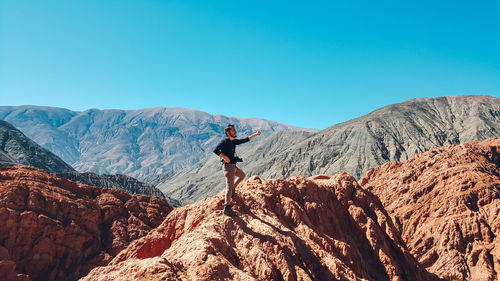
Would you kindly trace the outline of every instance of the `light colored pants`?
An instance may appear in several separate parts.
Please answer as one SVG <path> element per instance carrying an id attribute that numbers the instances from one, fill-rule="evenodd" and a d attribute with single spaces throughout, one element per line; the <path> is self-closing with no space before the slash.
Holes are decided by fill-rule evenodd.
<path id="1" fill-rule="evenodd" d="M 226 184 L 227 188 L 225 196 L 225 203 L 226 205 L 231 204 L 232 200 L 231 201 L 236 186 L 245 178 L 245 173 L 234 164 L 229 164 L 225 163 L 224 165 L 223 163 L 223 171 L 226 178 Z M 235 177 L 238 177 L 237 181 L 235 183 Z"/>

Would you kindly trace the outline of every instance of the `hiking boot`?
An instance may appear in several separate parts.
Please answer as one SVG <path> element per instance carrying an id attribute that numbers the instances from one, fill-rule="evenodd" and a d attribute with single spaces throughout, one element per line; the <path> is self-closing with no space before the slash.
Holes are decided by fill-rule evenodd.
<path id="1" fill-rule="evenodd" d="M 223 210 L 224 214 L 225 214 L 232 217 L 232 216 L 236 216 L 236 215 L 232 209 L 231 210 L 232 206 L 233 205 L 225 205 L 224 208 L 224 212 Z"/>

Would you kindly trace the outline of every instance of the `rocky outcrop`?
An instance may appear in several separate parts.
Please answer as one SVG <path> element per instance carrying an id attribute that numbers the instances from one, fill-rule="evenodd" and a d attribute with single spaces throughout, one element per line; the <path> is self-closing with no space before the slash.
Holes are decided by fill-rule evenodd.
<path id="1" fill-rule="evenodd" d="M 134 178 L 124 175 L 99 175 L 91 172 L 83 173 L 75 172 L 59 173 L 58 172 L 57 176 L 65 178 L 75 182 L 87 185 L 92 185 L 107 188 L 115 188 L 122 189 L 130 193 L 135 194 L 141 194 L 152 195 L 165 198 L 166 196 L 157 188 L 150 184 L 141 182 Z M 179 203 L 174 200 L 170 199 L 177 204 Z M 169 198 L 166 198 L 170 203 Z"/>
<path id="2" fill-rule="evenodd" d="M 286 134 L 276 135 L 285 138 L 281 140 L 275 138 L 271 141 L 264 140 L 265 144 L 259 146 L 260 152 L 248 147 L 238 147 L 237 152 L 242 155 L 248 150 L 250 154 L 243 157 L 246 161 L 238 165 L 250 176 L 255 175 L 270 178 L 284 178 L 296 175 L 308 176 L 318 174 L 333 174 L 344 171 L 358 178 L 369 169 L 390 161 L 401 161 L 409 159 L 415 154 L 448 144 L 458 144 L 500 136 L 500 99 L 486 96 L 455 96 L 447 97 L 414 99 L 384 107 L 362 117 L 338 124 L 307 137 L 293 136 Z M 166 179 L 164 183 L 156 186 L 167 195 L 184 202 L 193 202 L 205 196 L 211 196 L 224 188 L 224 179 L 218 165 L 214 165 L 218 157 L 212 154 L 205 162 L 188 168 Z M 266 151 L 263 158 L 260 151 Z"/>
<path id="3" fill-rule="evenodd" d="M 426 272 L 408 252 L 397 230 L 376 196 L 360 187 L 351 175 L 340 173 L 332 177 L 324 175 L 309 178 L 293 177 L 286 180 L 267 180 L 256 177 L 251 178 L 238 187 L 235 202 L 236 217 L 228 217 L 221 212 L 223 201 L 222 193 L 190 205 L 173 210 L 161 225 L 146 236 L 133 242 L 106 266 L 93 269 L 82 281 L 109 280 L 330 280 L 438 280 L 435 276 Z"/>
<path id="4" fill-rule="evenodd" d="M 378 195 L 387 210 L 394 220 L 412 254 L 430 271 L 450 280 L 499 280 L 500 274 L 500 138 L 483 141 L 475 141 L 467 144 L 446 146 L 416 155 L 411 159 L 403 162 L 391 162 L 368 171 L 361 180 L 362 186 Z"/>
<path id="5" fill-rule="evenodd" d="M 61 108 L 33 106 L 0 106 L 0 118 L 12 124 L 33 140 L 62 158 L 80 172 L 94 172 L 100 174 L 125 174 L 139 179 L 151 175 L 155 175 L 181 169 L 196 163 L 210 152 L 220 139 L 227 124 L 235 124 L 242 135 L 248 135 L 262 128 L 263 138 L 276 131 L 301 129 L 295 127 L 261 119 L 230 117 L 219 115 L 213 115 L 200 111 L 188 109 L 160 107 L 136 110 L 105 110 L 91 109 L 81 112 L 76 112 Z"/>
<path id="6" fill-rule="evenodd" d="M 63 178 L 57 177 L 45 171 L 25 166 L 0 168 L 0 221 L 3 225 L 0 229 L 0 272 L 1 280 L 39 280 L 76 280 L 98 265 L 105 265 L 132 241 L 144 236 L 152 229 L 158 226 L 172 209 L 164 199 L 158 197 L 142 195 L 132 195 L 122 190 L 80 185 Z"/>

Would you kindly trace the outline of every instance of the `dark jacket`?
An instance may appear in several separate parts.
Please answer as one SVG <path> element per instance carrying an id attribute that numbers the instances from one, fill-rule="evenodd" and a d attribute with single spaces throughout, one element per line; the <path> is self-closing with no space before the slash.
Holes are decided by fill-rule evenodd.
<path id="1" fill-rule="evenodd" d="M 247 138 L 241 139 L 233 139 L 232 141 L 228 138 L 225 139 L 219 143 L 213 152 L 217 155 L 223 154 L 229 158 L 230 160 L 229 164 L 236 164 L 235 146 L 244 143 L 248 142 L 250 140 L 247 136 Z"/>

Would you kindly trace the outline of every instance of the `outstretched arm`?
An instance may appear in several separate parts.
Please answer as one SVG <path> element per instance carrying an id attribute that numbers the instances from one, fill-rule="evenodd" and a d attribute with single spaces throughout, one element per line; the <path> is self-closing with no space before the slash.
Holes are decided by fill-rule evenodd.
<path id="1" fill-rule="evenodd" d="M 259 129 L 257 132 L 248 137 L 251 141 L 254 137 L 261 135 L 261 131 Z"/>

